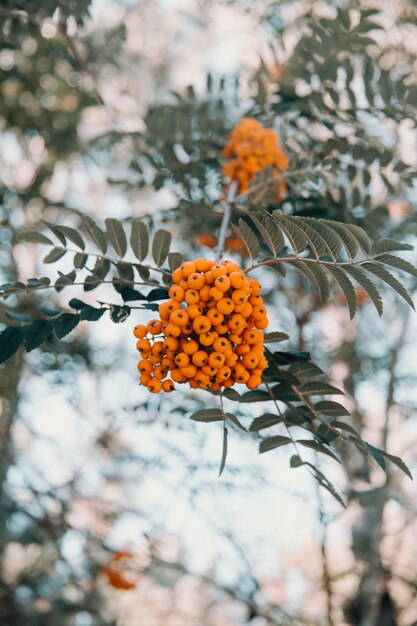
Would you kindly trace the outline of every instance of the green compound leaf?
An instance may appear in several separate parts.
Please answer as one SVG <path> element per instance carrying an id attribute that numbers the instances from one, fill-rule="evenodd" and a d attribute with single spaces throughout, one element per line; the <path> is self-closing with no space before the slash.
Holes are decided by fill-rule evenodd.
<path id="1" fill-rule="evenodd" d="M 124 257 L 126 253 L 127 249 L 127 241 L 125 232 L 122 223 L 118 220 L 114 218 L 107 218 L 105 221 L 109 241 L 112 246 L 120 258 Z"/>

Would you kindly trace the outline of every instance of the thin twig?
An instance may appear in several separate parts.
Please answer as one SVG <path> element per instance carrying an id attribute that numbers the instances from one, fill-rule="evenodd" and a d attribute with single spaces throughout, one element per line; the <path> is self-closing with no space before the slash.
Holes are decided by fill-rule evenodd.
<path id="1" fill-rule="evenodd" d="M 228 192 L 226 200 L 223 204 L 224 210 L 222 222 L 220 227 L 217 250 L 217 257 L 219 260 L 222 258 L 224 251 L 226 237 L 231 217 L 232 211 L 232 206 L 234 202 L 238 184 L 235 180 L 230 186 Z"/>

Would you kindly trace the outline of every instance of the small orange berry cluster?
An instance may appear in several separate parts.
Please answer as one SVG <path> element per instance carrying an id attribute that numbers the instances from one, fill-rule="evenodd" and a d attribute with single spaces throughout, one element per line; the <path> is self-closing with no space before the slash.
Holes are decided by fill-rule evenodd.
<path id="1" fill-rule="evenodd" d="M 261 287 L 258 281 L 246 276 L 236 263 L 229 261 L 217 262 L 200 258 L 192 262 L 185 262 L 172 274 L 173 284 L 169 291 L 170 300 L 163 302 L 159 307 L 160 319 L 151 320 L 147 325 L 137 325 L 133 333 L 138 339 L 137 348 L 142 358 L 138 364 L 140 383 L 146 386 L 150 392 L 172 391 L 175 383 L 188 383 L 191 387 L 219 391 L 222 387 L 229 388 L 237 383 L 244 384 L 250 389 L 258 387 L 262 381 L 262 371 L 268 366 L 264 351 L 262 330 L 267 327 L 268 321 L 260 292 Z"/>
<path id="2" fill-rule="evenodd" d="M 267 167 L 271 167 L 277 180 L 278 194 L 278 199 L 282 199 L 287 188 L 279 172 L 288 168 L 288 157 L 280 148 L 276 132 L 271 128 L 263 128 L 259 122 L 252 118 L 244 118 L 233 128 L 228 141 L 223 150 L 222 154 L 227 159 L 222 168 L 223 175 L 238 183 L 237 193 L 244 193 L 248 191 L 250 182 L 259 172 L 264 171 Z"/>

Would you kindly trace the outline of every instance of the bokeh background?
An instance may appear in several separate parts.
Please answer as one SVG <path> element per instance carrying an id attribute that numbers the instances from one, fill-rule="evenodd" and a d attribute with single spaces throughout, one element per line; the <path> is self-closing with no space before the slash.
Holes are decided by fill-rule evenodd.
<path id="1" fill-rule="evenodd" d="M 417 502 L 414 484 L 392 465 L 385 472 L 353 449 L 342 450 L 344 465 L 315 459 L 345 497 L 345 510 L 299 468 L 290 470 L 286 448 L 259 457 L 256 438 L 235 429 L 230 433 L 227 468 L 218 479 L 222 434 L 219 424 L 195 424 L 188 414 L 213 402 L 208 394 L 178 391 L 166 398 L 152 397 L 137 385 L 135 342 L 130 331 L 145 315 L 134 311 L 122 325 L 103 317 L 99 324 L 82 324 L 65 341 L 51 340 L 25 357 L 18 355 L 0 369 L 0 544 L 0 623 L 9 626 L 231 626 L 250 625 L 407 626 L 417 625 Z M 17 231 L 46 221 L 72 225 L 84 212 L 98 219 L 143 217 L 149 224 L 170 229 L 177 250 L 188 256 L 214 253 L 203 245 L 220 225 L 221 150 L 233 125 L 247 114 L 276 129 L 290 158 L 291 172 L 283 211 L 358 223 L 377 239 L 385 235 L 415 242 L 416 89 L 417 7 L 413 0 L 371 1 L 106 0 L 53 2 L 5 1 L 0 4 L 0 193 L 2 282 L 30 278 L 43 270 L 39 245 L 18 242 Z M 404 458 L 414 475 L 417 467 L 415 314 L 397 297 L 388 293 L 382 320 L 364 295 L 357 318 L 350 322 L 343 298 L 335 292 L 325 307 L 303 280 L 264 273 L 259 275 L 269 300 L 271 329 L 289 333 L 293 348 L 309 350 L 331 379 L 346 390 L 353 424 L 366 440 Z M 265 409 L 247 404 L 239 416 L 246 426 Z M 66 292 L 42 298 L 45 306 L 67 305 Z M 105 286 L 87 296 L 92 304 L 107 295 Z M 245 250 L 234 247 L 229 255 L 244 263 Z M 28 297 L 23 307 L 29 313 L 34 301 Z"/>

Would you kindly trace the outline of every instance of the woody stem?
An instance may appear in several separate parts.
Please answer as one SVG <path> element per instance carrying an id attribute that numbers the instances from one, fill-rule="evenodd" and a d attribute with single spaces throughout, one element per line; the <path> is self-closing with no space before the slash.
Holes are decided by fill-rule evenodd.
<path id="1" fill-rule="evenodd" d="M 227 197 L 224 203 L 224 210 L 222 222 L 220 227 L 217 250 L 217 256 L 220 261 L 222 257 L 224 252 L 226 236 L 230 221 L 231 218 L 232 208 L 236 193 L 238 184 L 235 180 L 229 188 L 228 192 Z"/>

